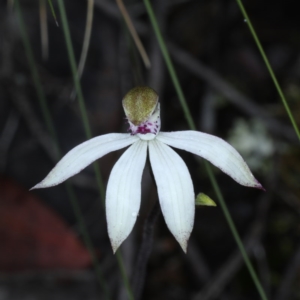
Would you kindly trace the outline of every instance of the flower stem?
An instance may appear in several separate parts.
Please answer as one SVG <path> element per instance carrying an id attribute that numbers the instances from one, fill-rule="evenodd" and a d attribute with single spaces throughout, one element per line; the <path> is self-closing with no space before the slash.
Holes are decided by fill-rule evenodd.
<path id="1" fill-rule="evenodd" d="M 286 111 L 294 128 L 294 129 L 299 140 L 300 140 L 300 132 L 296 122 L 290 109 L 283 92 L 274 73 L 271 65 L 267 57 L 258 37 L 249 17 L 241 0 L 236 0 L 237 3 L 246 22 L 252 35 L 255 42 L 263 59 L 272 79 L 279 95 L 282 101 Z"/>
<path id="2" fill-rule="evenodd" d="M 143 0 L 153 28 L 157 38 L 159 45 L 172 80 L 184 112 L 185 116 L 190 128 L 195 131 L 196 127 L 188 107 L 172 62 L 165 43 L 161 33 L 153 10 L 149 0 Z M 219 201 L 224 214 L 227 221 L 238 246 L 241 252 L 247 267 L 259 293 L 262 300 L 268 300 L 265 293 L 254 269 L 245 250 L 245 249 L 229 212 L 226 205 L 220 189 L 213 173 L 211 167 L 208 162 L 205 161 L 205 165 L 210 179 Z"/>

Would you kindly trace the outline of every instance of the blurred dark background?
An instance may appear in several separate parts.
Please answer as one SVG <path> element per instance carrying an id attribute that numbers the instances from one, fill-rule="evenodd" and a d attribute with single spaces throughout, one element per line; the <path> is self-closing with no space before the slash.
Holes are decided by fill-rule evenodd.
<path id="1" fill-rule="evenodd" d="M 236 2 L 225 0 L 186 0 L 166 1 L 152 0 L 152 4 L 165 38 L 190 109 L 198 129 L 222 137 L 237 148 L 267 192 L 242 187 L 218 170 L 214 169 L 217 179 L 236 225 L 269 299 L 286 300 L 300 299 L 299 283 L 300 279 L 300 158 L 299 143 L 277 92 Z M 20 33 L 19 21 L 15 10 L 10 8 L 11 1 L 0 0 L 0 274 L 0 299 L 104 299 L 103 292 L 97 280 L 64 184 L 44 190 L 27 191 L 44 178 L 58 160 L 55 144 L 46 126 Z M 158 45 L 142 1 L 124 1 L 153 66 L 148 71 L 144 66 L 114 0 L 95 0 L 93 27 L 89 51 L 81 82 L 93 136 L 114 132 L 126 132 L 127 128 L 121 104 L 122 97 L 134 86 L 142 84 L 152 86 L 160 95 L 163 131 L 187 130 L 188 126 L 160 52 Z M 201 299 L 242 300 L 259 299 L 259 295 L 245 266 L 221 209 L 217 207 L 197 207 L 194 229 L 191 236 L 187 256 L 183 253 L 160 216 L 155 226 L 153 247 L 148 266 L 142 299 Z M 40 7 L 42 1 L 22 0 L 21 5 L 26 28 L 37 65 L 38 72 L 63 153 L 86 140 L 77 99 L 70 97 L 74 89 L 57 3 L 53 1 L 59 26 L 57 27 L 47 3 L 48 45 L 48 58 L 43 58 L 41 42 Z M 252 0 L 243 2 L 245 6 L 288 101 L 297 123 L 300 124 L 300 22 L 297 1 L 278 0 L 272 2 Z M 73 185 L 107 285 L 114 299 L 127 299 L 123 282 L 108 240 L 105 217 L 92 166 L 68 181 Z M 142 208 L 133 231 L 121 248 L 127 273 L 132 279 L 145 221 L 158 197 L 147 167 L 143 179 Z M 65 0 L 76 60 L 80 57 L 86 22 L 87 1 Z M 193 155 L 179 151 L 190 169 L 196 194 L 202 192 L 217 200 L 203 164 Z M 114 163 L 122 151 L 117 151 L 98 160 L 105 186 Z"/>

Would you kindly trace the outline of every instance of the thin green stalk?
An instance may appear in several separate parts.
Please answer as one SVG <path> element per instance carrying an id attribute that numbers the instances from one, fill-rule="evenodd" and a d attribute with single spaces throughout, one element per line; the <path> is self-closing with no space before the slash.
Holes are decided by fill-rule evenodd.
<path id="1" fill-rule="evenodd" d="M 59 26 L 57 20 L 56 14 L 51 0 L 48 0 L 48 3 L 50 7 L 50 9 L 52 13 L 52 15 L 55 21 L 57 26 Z"/>
<path id="2" fill-rule="evenodd" d="M 87 139 L 91 139 L 92 135 L 89 123 L 87 112 L 83 95 L 80 83 L 80 77 L 77 71 L 77 66 L 73 49 L 69 28 L 63 0 L 58 0 L 58 5 L 61 18 L 62 26 L 68 53 L 69 61 L 73 78 L 73 80 L 78 100 L 80 110 L 83 124 L 85 132 Z M 96 176 L 97 183 L 102 202 L 104 205 L 104 199 L 105 191 L 100 172 L 98 165 L 95 162 L 93 165 Z"/>
<path id="3" fill-rule="evenodd" d="M 263 288 L 254 269 L 250 260 L 243 244 L 240 238 L 237 230 L 232 219 L 229 211 L 226 204 L 217 182 L 210 166 L 208 162 L 204 161 L 205 166 L 210 179 L 216 194 L 219 200 L 220 205 L 222 209 L 232 233 L 233 234 L 246 265 L 253 280 L 261 297 L 261 299 L 266 300 L 267 300 L 267 297 Z"/>
<path id="4" fill-rule="evenodd" d="M 192 130 L 195 130 L 196 128 L 195 124 L 192 118 L 187 104 L 183 93 L 174 67 L 172 62 L 167 48 L 163 38 L 161 32 L 151 5 L 149 1 L 148 0 L 144 0 L 145 5 L 152 25 L 155 33 L 162 53 L 169 72 L 172 80 L 180 102 L 184 112 L 185 117 L 189 126 Z"/>
<path id="5" fill-rule="evenodd" d="M 186 118 L 189 125 L 192 130 L 196 130 L 196 127 L 188 107 L 172 62 L 165 43 L 161 33 L 153 10 L 149 0 L 144 0 L 145 6 L 151 22 L 164 58 L 169 72 L 177 93 L 184 112 Z M 241 239 L 238 233 L 231 216 L 228 210 L 220 189 L 211 168 L 210 164 L 208 162 L 204 162 L 210 179 L 226 219 L 228 223 L 234 237 L 243 257 L 250 274 L 254 282 L 262 300 L 268 300 L 256 273 L 252 265 L 246 252 Z"/>
<path id="6" fill-rule="evenodd" d="M 87 56 L 89 48 L 92 30 L 92 26 L 94 14 L 94 0 L 88 0 L 87 6 L 87 10 L 86 23 L 84 37 L 81 55 L 78 66 L 78 73 L 80 78 L 81 78 L 86 61 Z"/>
<path id="7" fill-rule="evenodd" d="M 58 5 L 61 18 L 62 26 L 68 53 L 70 66 L 72 72 L 73 80 L 78 97 L 78 100 L 82 119 L 86 135 L 88 139 L 92 138 L 92 134 L 90 128 L 88 117 L 86 109 L 82 91 L 79 79 L 79 75 L 77 71 L 75 57 L 72 44 L 68 23 L 63 0 L 58 0 Z"/>
<path id="8" fill-rule="evenodd" d="M 269 61 L 262 46 L 254 28 L 249 17 L 241 0 L 236 0 L 237 3 L 240 9 L 247 24 L 255 42 L 264 61 L 272 79 L 279 95 L 282 101 L 286 111 L 294 128 L 294 129 L 299 140 L 300 140 L 300 132 L 296 122 L 290 109 L 283 92 L 274 73 Z"/>
<path id="9" fill-rule="evenodd" d="M 120 253 L 120 249 L 118 249 L 115 255 L 116 255 L 119 267 L 122 277 L 127 279 L 127 276 L 123 261 L 121 251 Z M 127 293 L 129 300 L 134 300 L 134 297 L 132 291 L 131 286 L 128 280 L 124 280 L 124 284 L 127 291 Z"/>
<path id="10" fill-rule="evenodd" d="M 75 216 L 80 228 L 81 234 L 83 238 L 84 243 L 88 250 L 92 260 L 96 274 L 97 277 L 100 285 L 104 293 L 105 298 L 106 300 L 110 300 L 111 299 L 109 291 L 105 282 L 98 258 L 93 245 L 92 241 L 89 236 L 87 228 L 85 224 L 84 218 L 81 212 L 77 197 L 71 184 L 67 182 L 66 181 L 65 185 L 68 195 L 71 200 L 72 205 Z"/>
<path id="11" fill-rule="evenodd" d="M 58 141 L 57 136 L 53 122 L 42 87 L 39 77 L 33 53 L 26 30 L 25 24 L 23 19 L 21 7 L 18 0 L 16 2 L 16 7 L 20 28 L 21 35 L 32 76 L 34 84 L 37 94 L 42 112 L 47 128 L 51 135 L 56 145 L 57 152 L 57 156 L 61 158 L 61 152 Z M 102 273 L 99 262 L 90 238 L 85 224 L 84 219 L 81 213 L 77 198 L 73 188 L 69 183 L 65 183 L 66 190 L 73 208 L 85 244 L 88 250 L 95 268 L 96 274 L 100 285 L 105 295 L 105 299 L 109 300 L 110 298 Z"/>
<path id="12" fill-rule="evenodd" d="M 32 77 L 37 94 L 39 102 L 48 130 L 53 138 L 56 145 L 56 155 L 58 155 L 58 140 L 47 105 L 46 99 L 41 85 L 40 83 L 39 76 L 35 61 L 33 52 L 30 44 L 22 14 L 21 7 L 19 1 L 15 2 L 17 14 L 19 22 L 19 26 L 22 39 L 24 45 L 25 51 L 30 68 Z"/>
<path id="13" fill-rule="evenodd" d="M 123 2 L 123 0 L 116 0 L 116 2 L 122 15 L 125 22 L 128 30 L 143 61 L 147 69 L 150 69 L 151 65 L 151 63 L 147 53 L 138 35 L 130 17 L 125 6 Z"/>
<path id="14" fill-rule="evenodd" d="M 89 123 L 86 109 L 84 99 L 76 66 L 76 62 L 73 48 L 71 39 L 70 32 L 63 0 L 58 0 L 58 6 L 61 18 L 62 25 L 66 44 L 70 66 L 72 71 L 73 79 L 78 100 L 83 122 L 86 135 L 89 140 L 92 136 Z M 117 252 L 117 258 L 122 277 L 127 293 L 129 299 L 132 300 L 134 299 L 127 276 L 124 270 L 121 254 Z M 99 191 L 103 203 L 104 205 L 105 192 L 99 168 L 97 164 L 93 164 L 97 182 Z"/>

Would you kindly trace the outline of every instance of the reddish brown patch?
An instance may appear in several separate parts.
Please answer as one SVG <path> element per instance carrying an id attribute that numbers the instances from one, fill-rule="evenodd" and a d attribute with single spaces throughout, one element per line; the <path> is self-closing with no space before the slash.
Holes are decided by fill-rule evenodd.
<path id="1" fill-rule="evenodd" d="M 56 212 L 46 206 L 34 195 L 12 181 L 0 178 L 0 270 L 13 271 L 31 269 L 77 269 L 84 268 L 90 265 L 91 261 L 88 252 L 79 240 L 75 234 L 59 216 Z"/>

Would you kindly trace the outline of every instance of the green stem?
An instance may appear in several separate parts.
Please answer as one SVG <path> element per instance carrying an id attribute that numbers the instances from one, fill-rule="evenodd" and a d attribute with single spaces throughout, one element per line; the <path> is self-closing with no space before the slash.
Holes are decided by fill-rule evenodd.
<path id="1" fill-rule="evenodd" d="M 120 271 L 123 278 L 124 279 L 126 278 L 126 280 L 124 280 L 124 283 L 125 287 L 127 291 L 127 293 L 129 300 L 134 300 L 134 298 L 129 281 L 127 279 L 127 276 L 123 261 L 121 252 L 119 251 L 121 250 L 117 250 L 116 255 Z"/>
<path id="2" fill-rule="evenodd" d="M 62 26 L 64 34 L 68 55 L 70 65 L 76 92 L 78 100 L 85 131 L 86 135 L 89 140 L 92 136 L 89 123 L 86 109 L 83 95 L 77 70 L 75 57 L 73 48 L 71 38 L 70 32 L 63 0 L 58 0 L 58 6 L 61 18 Z M 134 300 L 133 295 L 130 286 L 129 281 L 123 266 L 122 258 L 120 254 L 118 254 L 117 257 L 119 268 L 121 272 L 122 277 L 129 299 Z M 95 162 L 93 165 L 96 177 L 98 187 L 99 191 L 102 201 L 103 205 L 105 204 L 105 191 L 101 176 L 100 170 L 97 164 Z"/>
<path id="3" fill-rule="evenodd" d="M 70 32 L 63 0 L 58 0 L 58 4 L 59 10 L 61 17 L 62 26 L 64 34 L 67 49 L 68 53 L 69 61 L 74 84 L 78 100 L 80 110 L 83 124 L 85 132 L 87 139 L 91 139 L 92 135 L 90 127 L 86 108 L 82 90 L 81 88 L 79 75 L 77 71 L 77 66 L 73 49 Z M 104 199 L 105 191 L 100 171 L 98 166 L 95 162 L 93 165 L 96 176 L 97 183 L 102 202 L 104 205 Z"/>
<path id="4" fill-rule="evenodd" d="M 204 161 L 205 166 L 210 179 L 218 199 L 229 226 L 235 239 L 243 258 L 251 276 L 253 280 L 260 295 L 261 299 L 266 300 L 267 300 L 267 297 L 263 288 L 254 269 L 248 256 L 242 241 L 235 226 L 231 216 L 217 182 L 213 173 L 211 167 L 207 161 Z"/>
<path id="5" fill-rule="evenodd" d="M 21 35 L 27 57 L 29 64 L 34 84 L 36 90 L 45 123 L 47 128 L 51 135 L 56 145 L 57 151 L 57 156 L 61 158 L 61 152 L 52 118 L 50 113 L 41 83 L 39 77 L 33 53 L 26 30 L 25 23 L 23 19 L 22 11 L 21 6 L 18 0 L 16 2 L 16 9 L 19 22 Z M 96 254 L 91 240 L 88 233 L 78 202 L 76 195 L 73 188 L 69 183 L 64 183 L 76 218 L 79 225 L 82 237 L 90 255 L 94 266 L 99 283 L 105 295 L 105 299 L 109 300 L 110 298 L 102 273 L 98 259 Z"/>
<path id="6" fill-rule="evenodd" d="M 296 122 L 290 109 L 283 92 L 274 73 L 269 61 L 262 46 L 254 28 L 252 25 L 251 21 L 243 5 L 241 0 L 236 0 L 237 3 L 247 24 L 255 42 L 263 59 L 272 79 L 279 95 L 282 101 L 286 111 L 294 128 L 294 129 L 299 140 L 300 140 L 300 132 Z"/>
<path id="7" fill-rule="evenodd" d="M 191 129 L 195 131 L 196 127 L 188 107 L 183 93 L 174 67 L 169 54 L 165 43 L 161 33 L 153 10 L 149 0 L 144 0 L 145 6 L 155 33 L 169 72 L 185 115 L 185 117 Z M 246 265 L 253 280 L 260 295 L 262 300 L 267 300 L 267 298 L 261 284 L 255 271 L 246 252 L 240 237 L 235 226 L 231 216 L 228 210 L 223 197 L 220 189 L 213 173 L 211 167 L 207 161 L 205 163 L 206 168 L 214 189 L 219 201 L 225 217 L 227 221 L 238 246 L 244 259 Z"/>
<path id="8" fill-rule="evenodd" d="M 98 281 L 104 293 L 105 297 L 107 300 L 111 299 L 108 289 L 106 285 L 100 265 L 100 263 L 98 259 L 92 242 L 89 236 L 87 228 L 82 214 L 78 203 L 77 197 L 75 194 L 73 187 L 67 182 L 66 181 L 65 186 L 68 194 L 70 198 L 74 213 L 78 223 L 79 223 L 80 231 L 84 241 L 84 243 L 87 248 L 92 260 Z"/>
<path id="9" fill-rule="evenodd" d="M 57 26 L 58 26 L 58 24 L 56 14 L 51 0 L 48 0 L 48 3 L 50 7 L 50 9 L 52 13 L 52 15 L 55 21 Z"/>
<path id="10" fill-rule="evenodd" d="M 21 8 L 19 1 L 17 0 L 15 3 L 21 36 L 24 45 L 25 51 L 30 68 L 31 74 L 38 98 L 40 107 L 46 124 L 47 128 L 55 142 L 56 146 L 56 155 L 58 156 L 59 152 L 58 147 L 58 140 L 52 120 L 51 115 L 48 108 L 46 99 L 40 81 L 39 76 L 34 57 L 26 30 L 25 23 L 23 19 Z"/>
<path id="11" fill-rule="evenodd" d="M 85 132 L 88 139 L 92 138 L 92 134 L 90 128 L 87 112 L 80 83 L 79 75 L 77 71 L 76 63 L 71 38 L 69 27 L 63 0 L 58 0 L 58 5 L 61 18 L 62 26 L 67 49 L 68 53 L 69 61 L 73 78 L 73 82 L 77 93 L 79 106 L 84 127 Z"/>
<path id="12" fill-rule="evenodd" d="M 161 32 L 151 5 L 149 1 L 148 0 L 144 0 L 144 3 L 146 7 L 151 23 L 155 33 L 162 53 L 166 64 L 170 75 L 172 80 L 180 102 L 184 112 L 185 117 L 189 126 L 192 130 L 195 130 L 196 128 L 195 124 L 192 118 L 186 101 L 179 82 L 175 69 L 172 62 L 167 48 L 163 38 Z"/>

